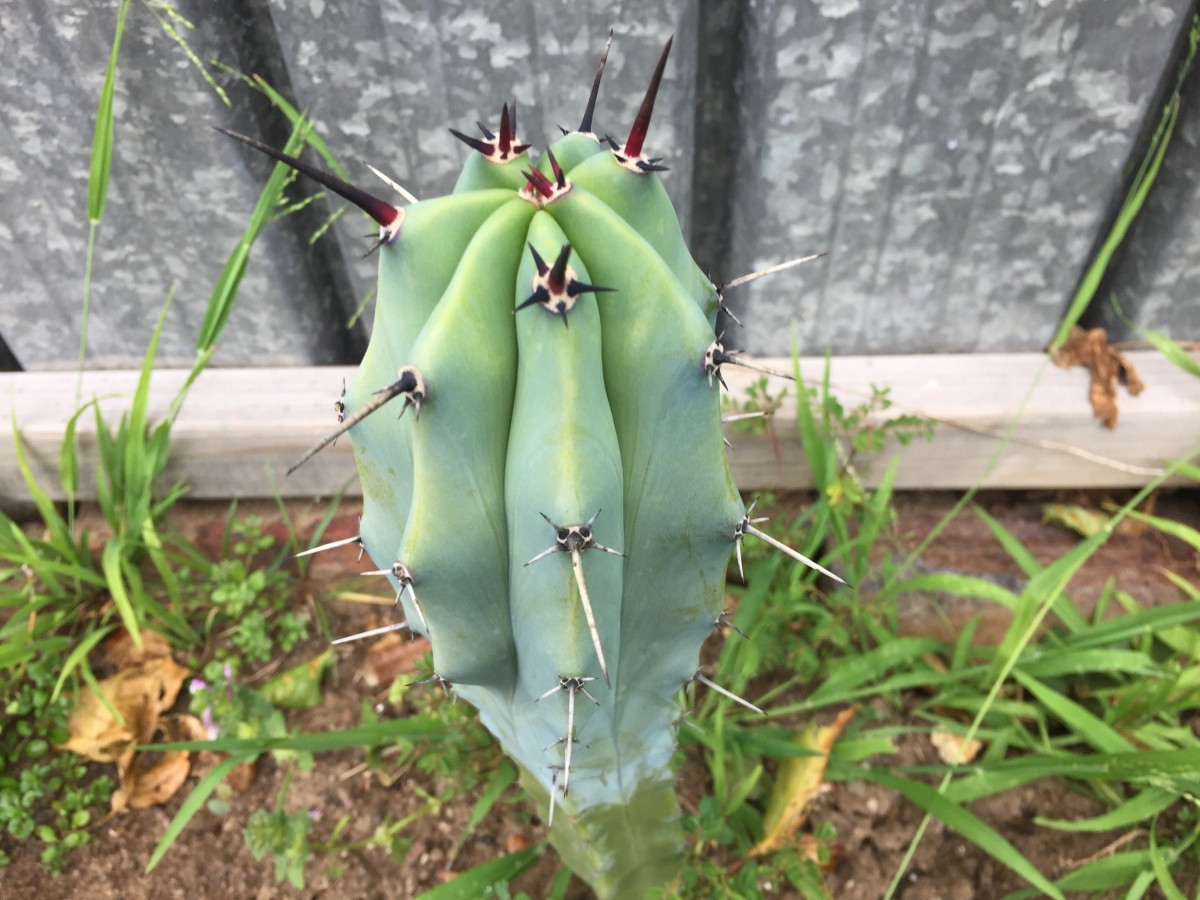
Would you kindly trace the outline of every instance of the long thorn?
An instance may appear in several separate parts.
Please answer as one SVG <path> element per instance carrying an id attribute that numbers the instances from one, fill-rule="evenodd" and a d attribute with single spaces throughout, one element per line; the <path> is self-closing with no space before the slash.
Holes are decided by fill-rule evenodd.
<path id="1" fill-rule="evenodd" d="M 362 546 L 361 539 L 361 535 L 357 535 L 350 538 L 343 539 L 318 546 L 295 554 L 293 558 L 299 558 L 327 550 L 356 543 Z"/>
<path id="2" fill-rule="evenodd" d="M 842 578 L 795 550 L 791 548 L 757 528 L 753 524 L 745 523 L 744 528 L 745 532 L 755 535 L 798 561 L 843 584 L 847 584 Z"/>
<path id="3" fill-rule="evenodd" d="M 783 262 L 736 278 L 720 286 L 719 291 L 723 292 L 732 288 L 737 287 L 763 277 L 781 272 L 811 261 L 828 256 L 828 253 L 823 252 Z"/>
<path id="4" fill-rule="evenodd" d="M 634 158 L 640 156 L 653 111 L 658 90 L 673 41 L 673 36 L 666 44 L 655 70 L 626 142 L 621 151 L 624 156 Z"/>
<path id="5" fill-rule="evenodd" d="M 559 546 L 556 544 L 552 544 L 550 548 L 538 554 L 523 565 L 528 566 L 535 562 L 540 560 L 560 550 Z"/>
<path id="6" fill-rule="evenodd" d="M 450 696 L 450 689 L 451 683 L 434 671 L 431 676 L 408 683 L 408 687 L 433 682 L 435 682 L 441 686 L 446 696 Z M 453 699 L 457 702 L 457 696 Z"/>
<path id="7" fill-rule="evenodd" d="M 564 760 L 563 796 L 565 799 L 569 790 L 569 783 L 571 759 L 574 740 L 574 719 L 576 686 L 574 680 L 568 684 L 567 690 L 568 694 L 568 724 Z"/>
<path id="8" fill-rule="evenodd" d="M 390 632 L 403 629 L 408 627 L 406 620 L 401 622 L 388 625 L 340 638 L 331 641 L 331 645 L 337 645 L 355 641 Z"/>
<path id="9" fill-rule="evenodd" d="M 400 377 L 397 381 L 376 392 L 374 398 L 343 419 L 336 429 L 307 451 L 302 458 L 287 470 L 286 475 L 290 475 L 315 455 L 369 415 L 376 411 L 389 401 L 400 395 L 410 395 L 404 409 L 411 403 L 412 392 L 419 389 L 423 400 L 424 394 L 423 380 L 415 368 L 407 366 L 401 370 Z M 419 401 L 414 405 L 419 416 Z"/>
<path id="10" fill-rule="evenodd" d="M 294 464 L 284 473 L 289 476 L 319 452 L 369 415 L 377 410 L 394 397 L 398 396 L 403 392 L 393 385 L 386 389 L 366 404 L 358 409 L 352 414 L 346 416 L 336 429 L 312 447 Z"/>
<path id="11" fill-rule="evenodd" d="M 728 415 L 721 418 L 722 423 L 730 423 L 755 418 L 766 417 L 766 413 L 760 409 L 759 411 Z"/>
<path id="12" fill-rule="evenodd" d="M 295 157 L 280 152 L 248 136 L 217 126 L 212 126 L 218 131 L 259 151 L 307 176 L 357 206 L 378 223 L 385 231 L 398 230 L 397 220 L 402 218 L 402 211 L 380 199 L 352 185 L 331 173 L 308 164 Z"/>
<path id="13" fill-rule="evenodd" d="M 739 634 L 744 638 L 748 639 L 748 635 L 733 622 L 727 611 L 723 610 L 716 619 L 714 623 L 714 628 L 727 627 Z"/>
<path id="14" fill-rule="evenodd" d="M 430 631 L 422 610 L 416 596 L 412 581 L 410 579 L 402 588 L 400 594 L 397 595 L 397 602 L 403 594 L 404 589 L 408 590 L 415 610 L 421 623 L 422 628 L 428 637 Z"/>
<path id="15" fill-rule="evenodd" d="M 363 161 L 363 164 L 375 175 L 402 197 L 411 203 L 417 203 L 419 199 L 401 185 L 370 164 Z"/>
<path id="16" fill-rule="evenodd" d="M 607 684 L 611 685 L 607 668 L 585 581 L 581 561 L 581 550 L 572 548 L 571 553 L 572 567 L 580 593 L 581 601 L 601 670 Z"/>
<path id="17" fill-rule="evenodd" d="M 608 37 L 593 83 L 582 120 L 578 131 L 584 133 L 592 133 L 592 121 L 602 77 L 613 40 L 613 30 L 610 29 Z"/>
<path id="18" fill-rule="evenodd" d="M 789 380 L 794 381 L 794 374 L 764 366 L 755 362 L 746 362 L 739 358 L 742 351 L 726 351 L 727 362 L 733 365 L 749 369 Z"/>
<path id="19" fill-rule="evenodd" d="M 705 685 L 732 700 L 762 715 L 767 715 L 763 710 L 746 700 L 718 685 L 699 672 L 692 677 L 697 681 Z"/>

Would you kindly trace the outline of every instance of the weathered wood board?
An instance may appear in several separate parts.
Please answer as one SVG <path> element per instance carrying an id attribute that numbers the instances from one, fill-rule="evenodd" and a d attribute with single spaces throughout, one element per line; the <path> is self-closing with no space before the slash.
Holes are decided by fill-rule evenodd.
<path id="1" fill-rule="evenodd" d="M 999 450 L 998 460 L 983 484 L 994 488 L 1111 487 L 1145 484 L 1167 463 L 1200 445 L 1200 382 L 1151 353 L 1130 354 L 1147 386 L 1139 397 L 1119 397 L 1120 421 L 1116 430 L 1105 430 L 1093 417 L 1087 400 L 1088 378 L 1083 369 L 1058 370 L 1038 354 L 998 354 L 833 358 L 830 379 L 844 405 L 857 405 L 874 385 L 890 388 L 896 411 L 915 410 L 972 430 L 939 423 L 933 443 L 917 442 L 906 447 L 889 446 L 878 459 L 859 459 L 855 465 L 868 483 L 878 481 L 892 452 L 899 456 L 896 486 L 901 489 L 962 489 L 982 478 L 990 457 Z M 194 497 L 293 496 L 331 495 L 349 481 L 351 494 L 358 490 L 350 445 L 343 439 L 287 478 L 283 472 L 336 424 L 332 405 L 350 368 L 323 367 L 275 369 L 209 369 L 196 383 L 174 428 L 169 478 L 184 480 Z M 0 498 L 9 505 L 28 497 L 16 464 L 10 424 L 14 415 L 38 481 L 55 497 L 62 497 L 56 467 L 64 426 L 72 410 L 74 376 L 67 373 L 0 373 Z M 737 484 L 744 490 L 809 487 L 811 482 L 795 430 L 794 386 L 772 378 L 771 392 L 787 385 L 789 398 L 772 422 L 775 438 L 729 433 L 734 448 L 729 455 Z M 85 397 L 97 396 L 107 419 L 114 424 L 128 404 L 136 372 L 90 372 L 85 379 Z M 185 375 L 179 370 L 158 371 L 152 381 L 151 416 L 161 418 Z M 94 495 L 95 437 L 90 416 L 83 416 L 79 432 L 85 497 Z M 733 397 L 741 399 L 758 374 L 724 367 Z M 822 375 L 822 360 L 804 360 L 802 376 L 815 385 Z M 1000 451 L 1000 437 L 1015 420 L 1012 440 Z M 786 358 L 764 361 L 778 368 L 791 368 Z"/>

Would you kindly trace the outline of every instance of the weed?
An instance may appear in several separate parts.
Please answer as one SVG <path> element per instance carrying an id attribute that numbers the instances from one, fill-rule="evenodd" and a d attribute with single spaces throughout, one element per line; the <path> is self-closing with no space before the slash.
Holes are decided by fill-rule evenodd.
<path id="1" fill-rule="evenodd" d="M 247 846 L 255 859 L 261 859 L 268 853 L 272 854 L 275 866 L 275 878 L 277 882 L 287 880 L 294 886 L 301 889 L 305 887 L 304 868 L 313 852 L 308 839 L 309 833 L 317 816 L 315 810 L 304 810 L 293 813 L 286 812 L 284 806 L 289 783 L 286 779 L 279 793 L 275 809 L 260 809 L 251 815 L 244 830 L 244 838 Z"/>
<path id="2" fill-rule="evenodd" d="M 21 841 L 36 838 L 45 845 L 40 855 L 45 868 L 55 875 L 63 872 L 68 853 L 89 841 L 88 827 L 95 809 L 105 807 L 113 789 L 112 779 L 94 773 L 74 755 L 54 752 L 54 746 L 67 740 L 68 698 L 56 694 L 57 662 L 53 657 L 39 657 L 0 671 L 0 696 L 4 697 L 3 719 L 0 723 L 0 829 L 11 839 Z M 0 865 L 9 863 L 10 854 L 0 845 Z"/>
<path id="3" fill-rule="evenodd" d="M 303 613 L 294 611 L 289 589 L 291 581 L 283 566 L 288 554 L 285 547 L 268 566 L 256 565 L 257 558 L 275 548 L 275 538 L 263 532 L 262 517 L 248 517 L 229 524 L 225 544 L 233 554 L 213 564 L 207 575 L 203 593 L 211 604 L 208 608 L 207 621 L 209 633 L 228 629 L 228 639 L 244 660 L 263 663 L 280 653 L 290 653 L 308 634 L 308 619 Z M 219 647 L 218 659 L 230 659 L 236 657 L 227 648 Z"/>

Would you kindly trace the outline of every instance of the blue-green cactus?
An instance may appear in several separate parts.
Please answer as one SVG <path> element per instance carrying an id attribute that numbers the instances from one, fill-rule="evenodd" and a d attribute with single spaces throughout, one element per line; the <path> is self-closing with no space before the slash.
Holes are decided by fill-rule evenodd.
<path id="1" fill-rule="evenodd" d="M 478 139 L 454 133 L 474 149 L 451 195 L 396 208 L 256 143 L 359 204 L 380 223 L 378 296 L 372 340 L 356 376 L 344 394 L 341 426 L 314 451 L 348 430 L 365 498 L 359 543 L 393 583 L 408 626 L 431 639 L 436 677 L 479 709 L 482 720 L 521 767 L 523 784 L 539 801 L 561 856 L 603 896 L 633 896 L 670 880 L 680 863 L 683 843 L 671 765 L 681 713 L 680 689 L 698 677 L 700 647 L 722 617 L 726 568 L 745 533 L 758 534 L 733 483 L 724 452 L 717 381 L 723 364 L 741 362 L 724 350 L 714 330 L 721 294 L 693 261 L 657 172 L 663 167 L 642 153 L 669 42 L 627 140 L 620 146 L 595 136 L 591 124 L 603 60 L 580 128 L 551 145 L 534 166 L 516 135 L 516 106 L 505 106 L 498 133 Z M 368 415 L 386 404 L 401 415 Z"/>

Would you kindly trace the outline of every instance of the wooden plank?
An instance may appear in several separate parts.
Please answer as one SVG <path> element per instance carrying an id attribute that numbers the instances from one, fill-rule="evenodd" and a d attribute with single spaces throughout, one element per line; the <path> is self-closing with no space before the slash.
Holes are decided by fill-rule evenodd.
<path id="1" fill-rule="evenodd" d="M 1166 461 L 1182 456 L 1200 442 L 1200 383 L 1149 351 L 1128 354 L 1148 386 L 1138 398 L 1120 395 L 1120 424 L 1112 432 L 1098 425 L 1087 402 L 1087 373 L 1045 365 L 1041 354 L 987 354 L 944 356 L 842 357 L 831 360 L 831 382 L 844 405 L 858 405 L 874 385 L 888 388 L 896 410 L 916 410 L 963 426 L 938 425 L 935 440 L 902 447 L 891 444 L 878 457 L 857 459 L 856 468 L 873 484 L 891 453 L 900 455 L 897 486 L 902 489 L 962 489 L 977 481 L 1028 393 L 1024 412 L 985 485 L 998 488 L 1113 487 L 1144 485 Z M 211 369 L 197 380 L 174 427 L 169 479 L 188 483 L 191 496 L 205 498 L 269 496 L 273 483 L 284 496 L 328 495 L 350 480 L 350 494 L 358 491 L 349 441 L 342 440 L 288 478 L 282 472 L 336 424 L 332 405 L 352 367 Z M 57 477 L 58 450 L 74 396 L 73 373 L 0 373 L 0 498 L 8 506 L 27 497 L 13 450 L 11 423 L 15 416 L 39 482 L 55 497 L 63 496 Z M 773 423 L 777 444 L 766 436 L 730 434 L 735 447 L 730 456 L 736 481 L 742 489 L 810 487 L 811 481 L 794 427 L 796 387 L 772 377 L 770 391 L 788 388 L 788 398 Z M 96 396 L 107 421 L 115 424 L 137 380 L 134 371 L 88 372 L 83 396 Z M 159 421 L 184 378 L 182 370 L 156 372 L 152 382 L 151 417 Z M 79 440 L 85 474 L 95 470 L 96 444 L 91 415 L 80 418 Z M 732 396 L 741 399 L 758 374 L 725 367 Z M 800 368 L 810 384 L 819 382 L 824 362 L 806 359 Z M 85 478 L 81 496 L 94 497 L 94 481 Z M 771 359 L 763 363 L 790 370 L 789 360 Z"/>

